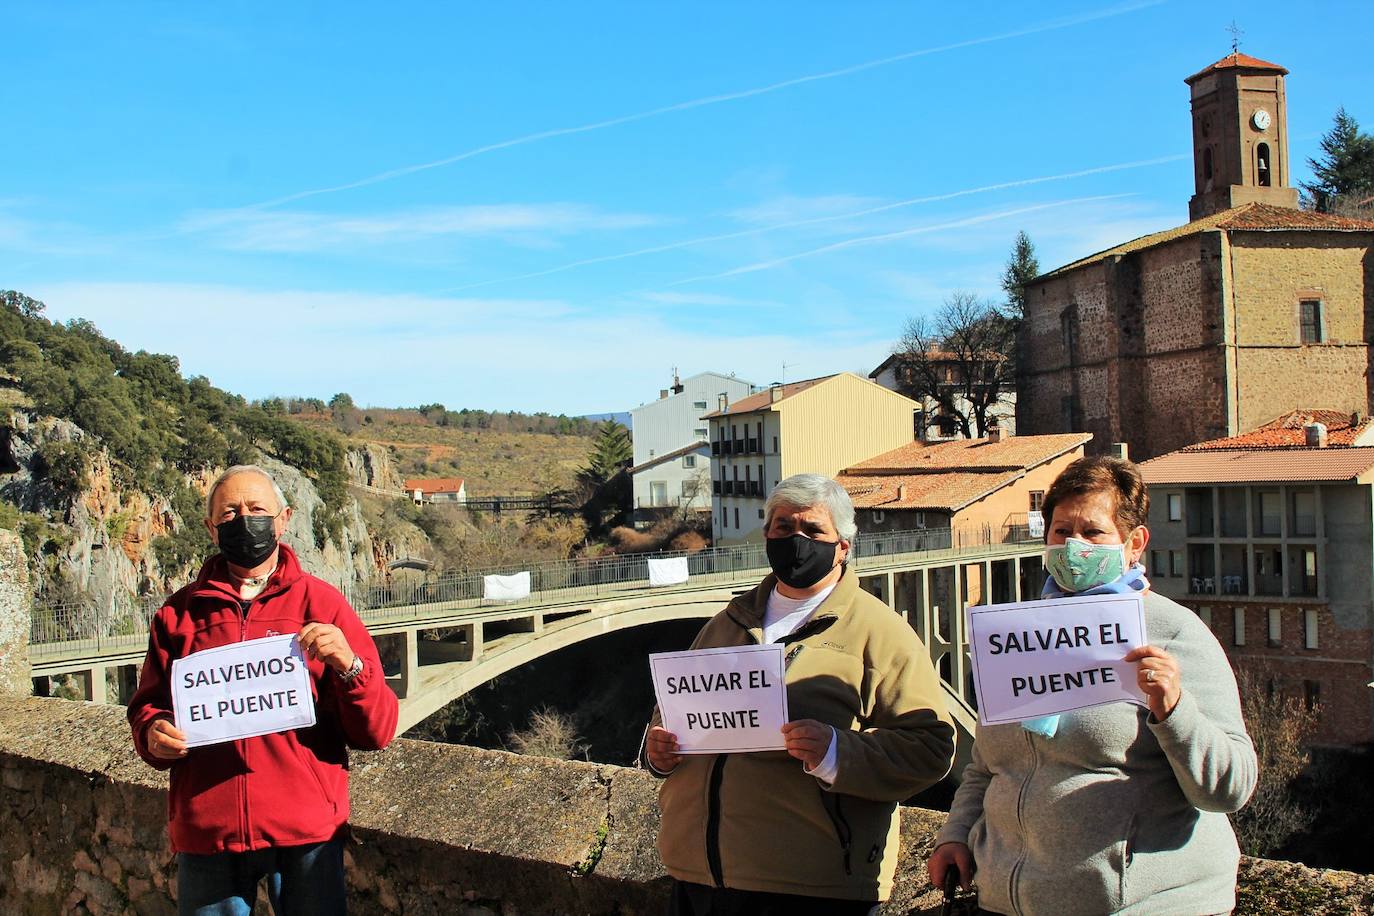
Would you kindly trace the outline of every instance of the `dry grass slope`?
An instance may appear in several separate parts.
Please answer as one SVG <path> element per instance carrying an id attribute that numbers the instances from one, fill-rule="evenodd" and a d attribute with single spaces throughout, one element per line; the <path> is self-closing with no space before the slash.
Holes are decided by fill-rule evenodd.
<path id="1" fill-rule="evenodd" d="M 469 495 L 533 495 L 571 487 L 578 469 L 585 465 L 593 439 L 585 436 L 470 429 L 381 421 L 363 422 L 349 438 L 391 448 L 398 468 L 405 477 L 463 477 Z M 327 414 L 297 414 L 292 419 L 317 428 L 335 428 Z"/>

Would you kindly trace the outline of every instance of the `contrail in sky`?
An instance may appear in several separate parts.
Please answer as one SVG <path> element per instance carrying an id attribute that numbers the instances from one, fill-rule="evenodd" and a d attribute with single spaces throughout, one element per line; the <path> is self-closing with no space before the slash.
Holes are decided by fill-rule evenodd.
<path id="1" fill-rule="evenodd" d="M 619 253 L 577 260 L 539 271 L 488 280 L 437 290 L 436 294 L 464 291 L 496 284 L 538 278 L 582 267 L 743 237 L 828 222 L 852 219 L 901 208 L 990 192 L 1168 163 L 1190 158 L 1190 154 L 1174 155 L 1092 168 L 1066 173 L 1010 181 L 935 195 L 912 198 L 850 212 L 790 221 L 714 235 L 698 237 Z"/>
<path id="2" fill-rule="evenodd" d="M 1075 198 L 996 212 L 944 223 L 923 226 L 849 239 L 785 256 L 735 268 L 719 273 L 694 277 L 666 284 L 671 287 L 709 280 L 725 278 L 774 268 L 793 261 L 855 246 L 893 240 L 933 232 L 965 227 L 1058 207 L 1082 203 L 1108 200 L 1131 196 L 1131 194 L 1112 194 Z"/>
<path id="3" fill-rule="evenodd" d="M 352 182 L 303 191 L 247 206 L 241 209 L 267 208 L 315 196 L 368 186 L 419 172 L 446 166 L 492 152 L 563 136 L 589 132 L 673 113 L 757 96 L 804 84 L 836 78 L 920 57 L 1052 31 L 1126 14 L 1161 4 L 1167 0 L 1139 0 L 1105 8 L 1097 11 L 1058 19 L 1025 28 L 904 53 L 744 90 L 704 97 L 581 125 L 547 130 L 477 147 L 445 158 L 384 171 Z"/>

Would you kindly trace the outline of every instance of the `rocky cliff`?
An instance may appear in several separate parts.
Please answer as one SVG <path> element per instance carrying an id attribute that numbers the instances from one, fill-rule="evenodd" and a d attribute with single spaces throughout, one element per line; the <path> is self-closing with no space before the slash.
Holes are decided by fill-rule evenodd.
<path id="1" fill-rule="evenodd" d="M 14 409 L 0 429 L 0 500 L 26 513 L 18 527 L 25 530 L 25 556 L 37 590 L 51 601 L 81 596 L 100 607 L 120 607 L 143 595 L 160 595 L 183 583 L 193 569 L 163 569 L 152 546 L 157 537 L 202 523 L 201 517 L 182 518 L 167 499 L 121 484 L 106 450 L 94 446 L 84 432 L 72 422 Z M 371 535 L 357 498 L 349 498 L 342 509 L 342 526 L 318 544 L 316 518 L 325 505 L 313 482 L 301 470 L 268 456 L 259 463 L 273 474 L 294 509 L 285 539 L 296 551 L 307 570 L 341 588 L 368 584 L 386 575 L 386 564 L 396 557 L 426 548 L 421 532 L 405 532 L 407 543 L 399 544 Z M 385 448 L 368 445 L 348 452 L 345 463 L 352 485 L 399 493 L 402 482 Z M 88 443 L 90 467 L 81 488 L 59 477 L 44 458 L 45 447 L 54 443 Z M 210 468 L 184 478 L 194 492 L 204 494 L 222 468 Z"/>

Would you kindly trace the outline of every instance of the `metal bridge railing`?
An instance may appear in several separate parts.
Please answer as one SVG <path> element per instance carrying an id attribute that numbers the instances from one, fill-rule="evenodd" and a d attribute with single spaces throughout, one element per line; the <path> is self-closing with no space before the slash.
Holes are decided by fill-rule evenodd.
<path id="1" fill-rule="evenodd" d="M 514 608 L 564 603 L 648 588 L 648 559 L 687 556 L 690 589 L 759 579 L 768 567 L 764 545 L 757 542 L 693 552 L 617 555 L 440 573 L 420 583 L 356 586 L 345 590 L 346 596 L 367 623 L 384 623 L 464 610 L 495 607 L 482 599 L 484 575 L 531 572 L 531 596 L 506 606 Z M 102 606 L 89 602 L 44 603 L 41 597 L 35 601 L 30 636 L 30 656 L 35 661 L 56 656 L 95 656 L 131 651 L 146 644 L 149 623 L 166 596 L 140 598 L 119 597 Z M 902 555 L 966 552 L 1032 541 L 1024 526 L 967 526 L 858 534 L 853 545 L 856 565 L 859 570 L 883 565 Z"/>

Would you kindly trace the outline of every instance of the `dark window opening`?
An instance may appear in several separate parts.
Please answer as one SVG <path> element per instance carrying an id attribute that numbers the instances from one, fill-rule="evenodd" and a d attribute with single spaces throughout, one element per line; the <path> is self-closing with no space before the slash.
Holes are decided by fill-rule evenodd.
<path id="1" fill-rule="evenodd" d="M 1300 339 L 1303 344 L 1319 343 L 1323 340 L 1321 316 L 1321 300 L 1303 300 L 1299 302 L 1300 310 Z"/>
<path id="2" fill-rule="evenodd" d="M 1213 154 L 1211 148 L 1207 147 L 1203 151 L 1202 163 L 1203 181 L 1203 191 L 1211 190 L 1213 178 Z"/>
<path id="3" fill-rule="evenodd" d="M 1271 187 L 1271 168 L 1272 162 L 1268 143 L 1259 143 L 1257 147 L 1257 184 L 1262 187 Z"/>
<path id="4" fill-rule="evenodd" d="M 1317 709 L 1320 705 L 1320 682 L 1312 680 L 1304 680 L 1304 701 L 1306 709 L 1310 711 Z"/>

